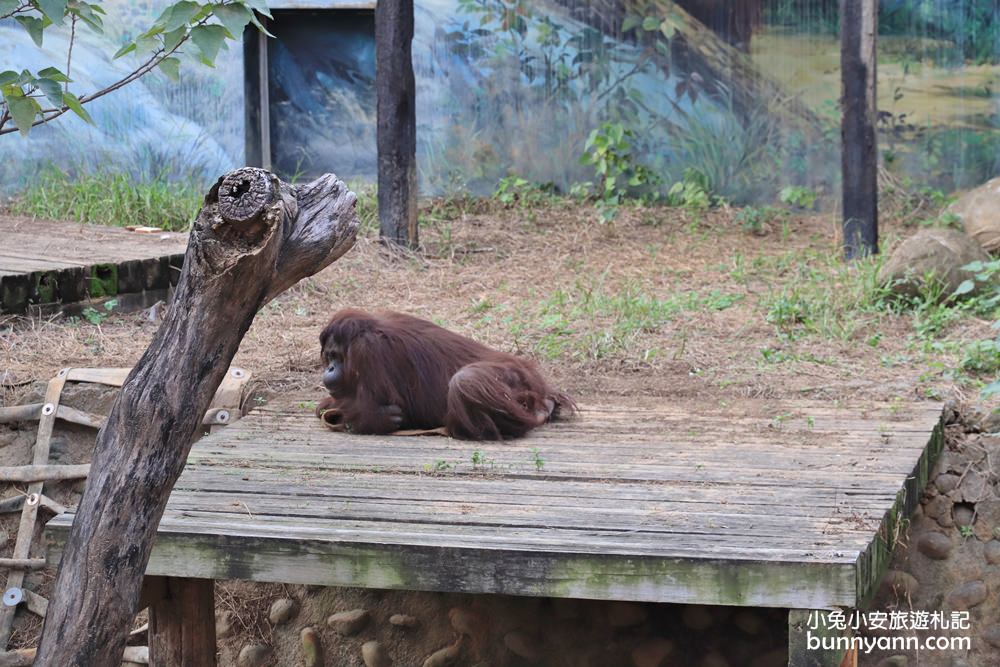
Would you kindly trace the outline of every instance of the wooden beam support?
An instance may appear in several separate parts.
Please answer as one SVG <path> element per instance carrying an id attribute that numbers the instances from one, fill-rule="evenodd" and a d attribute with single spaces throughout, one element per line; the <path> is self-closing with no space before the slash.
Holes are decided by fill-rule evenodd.
<path id="1" fill-rule="evenodd" d="M 878 253 L 878 188 L 877 184 L 878 152 L 876 129 L 877 112 L 876 83 L 877 78 L 876 55 L 878 1 L 874 0 L 840 0 L 842 92 L 842 181 L 843 227 L 845 258 L 850 259 Z"/>
<path id="2" fill-rule="evenodd" d="M 375 10 L 378 180 L 378 203 L 381 238 L 384 242 L 414 248 L 418 245 L 417 211 L 415 85 L 411 54 L 411 46 L 414 30 L 413 0 L 379 0 Z"/>
<path id="3" fill-rule="evenodd" d="M 146 578 L 161 579 L 162 590 L 165 594 L 149 606 L 149 658 L 151 667 L 216 667 L 216 648 L 214 602 L 214 581 L 209 579 L 181 578 Z"/>

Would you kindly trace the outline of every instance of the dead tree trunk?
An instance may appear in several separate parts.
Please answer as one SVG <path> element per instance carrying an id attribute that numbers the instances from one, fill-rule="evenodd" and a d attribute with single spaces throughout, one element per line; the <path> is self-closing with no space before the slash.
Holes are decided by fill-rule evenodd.
<path id="1" fill-rule="evenodd" d="M 378 202 L 381 237 L 383 241 L 414 248 L 418 245 L 417 215 L 415 85 L 411 54 L 411 46 L 414 30 L 414 15 L 413 0 L 381 0 L 376 4 L 375 17 L 376 59 Z"/>
<path id="2" fill-rule="evenodd" d="M 244 168 L 224 176 L 210 191 L 192 230 L 181 277 L 166 320 L 126 381 L 97 439 L 91 474 L 65 549 L 35 664 L 48 667 L 107 667 L 120 665 L 128 629 L 139 602 L 143 577 L 157 526 L 174 483 L 181 472 L 202 418 L 258 308 L 290 286 L 330 264 L 352 246 L 358 225 L 354 193 L 329 173 L 304 186 L 289 186 L 262 169 Z"/>

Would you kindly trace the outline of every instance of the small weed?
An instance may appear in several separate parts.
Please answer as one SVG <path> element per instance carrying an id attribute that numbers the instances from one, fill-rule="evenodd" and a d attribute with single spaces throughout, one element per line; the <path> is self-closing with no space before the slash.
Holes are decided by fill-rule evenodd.
<path id="1" fill-rule="evenodd" d="M 584 154 L 579 158 L 582 164 L 593 166 L 598 182 L 598 198 L 600 202 L 599 208 L 602 221 L 609 222 L 617 216 L 618 207 L 627 197 L 640 197 L 659 183 L 659 177 L 646 167 L 636 162 L 632 145 L 635 140 L 635 133 L 620 123 L 606 122 L 591 132 L 586 142 Z"/>
<path id="2" fill-rule="evenodd" d="M 794 356 L 787 353 L 779 348 L 764 347 L 760 349 L 761 355 L 767 363 L 775 364 L 793 360 Z"/>
<path id="3" fill-rule="evenodd" d="M 772 222 L 784 216 L 784 212 L 772 207 L 747 207 L 740 210 L 735 216 L 735 220 L 744 232 L 754 235 L 761 236 L 767 233 Z"/>
<path id="4" fill-rule="evenodd" d="M 964 538 L 970 538 L 974 536 L 974 528 L 970 525 L 962 525 L 958 527 L 958 531 L 960 535 Z"/>
<path id="5" fill-rule="evenodd" d="M 438 459 L 432 463 L 425 464 L 424 467 L 425 472 L 432 473 L 443 473 L 455 468 L 455 464 L 442 459 Z"/>
<path id="6" fill-rule="evenodd" d="M 712 198 L 705 177 L 695 170 L 689 169 L 685 171 L 683 180 L 673 184 L 667 192 L 666 201 L 668 206 L 682 208 L 692 213 L 700 213 L 709 209 L 712 205 Z"/>
<path id="7" fill-rule="evenodd" d="M 104 312 L 94 307 L 89 307 L 85 308 L 81 311 L 81 315 L 89 322 L 94 325 L 98 326 L 103 323 L 118 304 L 117 299 L 113 299 L 103 303 Z"/>
<path id="8" fill-rule="evenodd" d="M 547 188 L 533 183 L 519 176 L 511 175 L 500 180 L 493 196 L 500 203 L 506 208 L 511 208 L 516 205 L 522 208 L 530 208 L 544 204 L 552 198 L 551 187 Z"/>
<path id="9" fill-rule="evenodd" d="M 297 407 L 304 410 L 308 410 L 315 411 L 317 407 L 316 401 L 300 401 L 297 405 Z"/>
<path id="10" fill-rule="evenodd" d="M 779 198 L 782 203 L 802 209 L 813 210 L 819 195 L 815 191 L 805 187 L 797 186 L 787 186 L 780 191 Z"/>
<path id="11" fill-rule="evenodd" d="M 535 467 L 537 472 L 541 472 L 544 467 L 546 462 L 542 457 L 539 448 L 532 448 L 531 452 L 532 456 L 532 461 Z"/>

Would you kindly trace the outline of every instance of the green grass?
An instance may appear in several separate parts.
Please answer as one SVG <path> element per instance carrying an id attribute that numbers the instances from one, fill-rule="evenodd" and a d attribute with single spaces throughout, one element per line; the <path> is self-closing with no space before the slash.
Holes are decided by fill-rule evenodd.
<path id="1" fill-rule="evenodd" d="M 85 223 L 118 226 L 139 225 L 177 231 L 186 230 L 197 214 L 205 194 L 201 187 L 192 183 L 178 183 L 160 179 L 135 183 L 128 176 L 108 173 L 92 173 L 72 178 L 60 170 L 52 169 L 44 172 L 24 190 L 16 196 L 10 208 L 13 214 L 58 220 L 71 220 Z"/>
<path id="2" fill-rule="evenodd" d="M 515 334 L 523 334 L 529 339 L 532 350 L 544 358 L 554 359 L 567 355 L 578 358 L 603 359 L 627 353 L 641 334 L 655 332 L 683 311 L 712 310 L 725 310 L 743 299 L 742 295 L 726 293 L 720 290 L 678 292 L 662 297 L 651 294 L 638 284 L 628 284 L 613 290 L 600 283 L 579 280 L 572 290 L 558 289 L 542 301 L 540 311 L 527 315 L 531 320 L 513 324 Z M 646 350 L 642 356 L 648 358 L 657 354 L 656 350 Z"/>

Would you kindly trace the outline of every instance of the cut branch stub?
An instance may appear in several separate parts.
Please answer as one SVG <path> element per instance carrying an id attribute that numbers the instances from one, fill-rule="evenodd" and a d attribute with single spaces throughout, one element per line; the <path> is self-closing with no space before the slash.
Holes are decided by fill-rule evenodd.
<path id="1" fill-rule="evenodd" d="M 220 214 L 226 221 L 236 223 L 245 222 L 260 214 L 271 201 L 272 189 L 271 175 L 262 169 L 246 167 L 231 172 L 224 177 L 218 188 L 218 209 Z"/>

